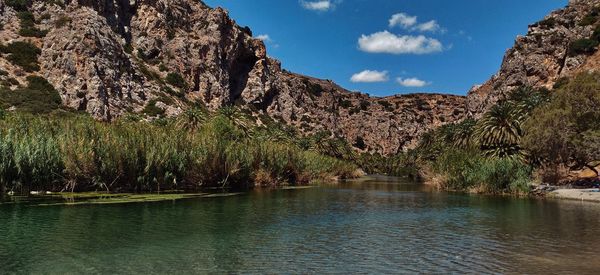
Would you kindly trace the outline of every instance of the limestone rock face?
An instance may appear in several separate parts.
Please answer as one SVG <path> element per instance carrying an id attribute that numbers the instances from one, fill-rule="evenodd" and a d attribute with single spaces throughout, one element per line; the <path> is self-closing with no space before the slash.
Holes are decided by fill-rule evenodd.
<path id="1" fill-rule="evenodd" d="M 163 115 L 175 116 L 190 105 L 200 103 L 212 110 L 235 104 L 252 111 L 256 115 L 262 114 L 296 127 L 304 133 L 313 133 L 326 130 L 351 142 L 361 138 L 366 145 L 365 151 L 392 154 L 414 146 L 419 136 L 424 132 L 435 127 L 464 119 L 466 112 L 465 98 L 457 96 L 425 94 L 376 98 L 348 91 L 331 82 L 291 73 L 282 69 L 280 62 L 269 57 L 264 42 L 254 38 L 249 28 L 238 26 L 223 8 L 211 8 L 198 0 L 63 0 L 60 5 L 55 1 L 33 0 L 30 9 L 37 19 L 36 28 L 49 31 L 43 38 L 21 38 L 15 11 L 0 0 L 0 12 L 5 29 L 0 31 L 0 43 L 9 43 L 16 40 L 28 41 L 41 49 L 39 60 L 41 70 L 33 73 L 43 76 L 60 92 L 64 105 L 91 113 L 96 118 L 109 121 L 129 112 L 143 112 L 150 105 L 164 111 Z M 0 56 L 0 64 L 4 67 L 13 66 Z M 6 69 L 13 75 L 17 68 Z M 16 79 L 24 81 L 25 73 L 21 75 Z"/>
<path id="2" fill-rule="evenodd" d="M 365 94 L 347 91 L 330 81 L 317 79 L 290 73 L 283 72 L 278 74 L 275 90 L 264 103 L 267 113 L 286 122 L 306 132 L 330 131 L 337 136 L 344 137 L 352 143 L 359 139 L 363 140 L 367 146 L 366 151 L 393 154 L 415 147 L 420 135 L 429 130 L 447 123 L 456 122 L 464 118 L 466 114 L 465 101 L 464 97 L 447 95 L 431 94 L 423 94 L 401 95 L 382 98 L 371 97 Z"/>
<path id="3" fill-rule="evenodd" d="M 570 45 L 576 40 L 590 38 L 594 30 L 594 24 L 582 24 L 583 20 L 590 15 L 595 8 L 600 7 L 600 0 L 572 0 L 567 7 L 552 13 L 541 21 L 529 26 L 527 35 L 518 37 L 515 42 L 514 47 L 507 51 L 499 72 L 483 85 L 474 87 L 469 93 L 467 103 L 469 112 L 477 117 L 516 88 L 524 86 L 551 88 L 561 77 L 568 77 L 577 72 L 588 62 L 589 56 L 585 54 L 569 54 Z"/>
<path id="4" fill-rule="evenodd" d="M 45 36 L 40 61 L 42 68 L 41 73 L 60 91 L 64 104 L 75 109 L 87 111 L 99 119 L 111 120 L 129 109 L 142 107 L 149 94 L 159 92 L 159 86 L 145 79 L 125 52 L 119 38 L 111 29 L 104 18 L 100 17 L 96 11 L 86 7 L 76 9 L 70 18 L 71 22 L 63 27 L 53 29 Z"/>

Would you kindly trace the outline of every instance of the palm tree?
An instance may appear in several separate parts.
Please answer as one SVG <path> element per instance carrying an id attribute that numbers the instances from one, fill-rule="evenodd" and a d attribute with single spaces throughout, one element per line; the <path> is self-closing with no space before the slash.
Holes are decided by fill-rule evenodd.
<path id="1" fill-rule="evenodd" d="M 514 104 L 516 109 L 518 109 L 519 119 L 521 121 L 525 121 L 526 118 L 530 116 L 532 111 L 536 108 L 544 104 L 549 102 L 551 98 L 549 90 L 543 88 L 537 89 L 532 88 L 525 86 L 527 87 L 522 87 L 516 90 L 509 95 L 508 100 Z"/>
<path id="2" fill-rule="evenodd" d="M 498 104 L 490 109 L 479 122 L 475 131 L 475 136 L 482 149 L 487 156 L 500 158 L 516 156 L 522 156 L 523 152 L 520 143 L 523 133 L 521 125 L 523 121 L 524 116 L 521 109 L 515 106 L 515 104 L 507 101 Z"/>
<path id="3" fill-rule="evenodd" d="M 453 143 L 455 147 L 462 148 L 466 148 L 471 146 L 473 142 L 473 137 L 475 130 L 476 122 L 473 118 L 469 118 L 458 124 L 457 123 L 454 129 Z"/>
<path id="4" fill-rule="evenodd" d="M 234 125 L 243 131 L 246 136 L 252 136 L 250 124 L 248 120 L 244 115 L 238 108 L 228 106 L 222 108 L 218 111 L 220 115 L 226 118 Z"/>
<path id="5" fill-rule="evenodd" d="M 197 131 L 207 120 L 207 114 L 202 109 L 198 108 L 193 108 L 187 110 L 177 118 L 177 126 L 182 129 L 193 132 Z"/>

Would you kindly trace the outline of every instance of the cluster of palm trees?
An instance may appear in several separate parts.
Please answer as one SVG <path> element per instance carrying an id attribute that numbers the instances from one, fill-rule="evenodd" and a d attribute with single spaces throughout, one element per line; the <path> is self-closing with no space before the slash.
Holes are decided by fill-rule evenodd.
<path id="1" fill-rule="evenodd" d="M 524 87 L 513 92 L 494 106 L 478 120 L 470 118 L 458 123 L 444 126 L 423 136 L 419 149 L 428 153 L 422 154 L 426 157 L 435 158 L 435 155 L 449 146 L 460 149 L 469 149 L 480 150 L 484 156 L 494 158 L 512 158 L 524 160 L 529 156 L 521 144 L 524 133 L 523 126 L 534 109 L 550 100 L 550 91 L 543 89 L 535 89 Z"/>

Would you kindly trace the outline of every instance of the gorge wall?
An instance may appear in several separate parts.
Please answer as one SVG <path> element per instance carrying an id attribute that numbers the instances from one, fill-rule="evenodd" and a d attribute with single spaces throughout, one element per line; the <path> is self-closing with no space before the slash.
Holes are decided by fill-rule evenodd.
<path id="1" fill-rule="evenodd" d="M 175 116 L 190 106 L 201 104 L 212 110 L 235 104 L 256 114 L 265 114 L 281 122 L 295 126 L 304 133 L 313 133 L 324 130 L 331 131 L 333 135 L 347 139 L 351 143 L 359 138 L 365 141 L 365 151 L 393 154 L 415 145 L 419 136 L 430 129 L 462 119 L 466 113 L 465 98 L 460 96 L 429 94 L 419 94 L 378 98 L 346 90 L 332 82 L 292 73 L 282 69 L 280 62 L 269 57 L 264 42 L 254 38 L 249 27 L 239 27 L 223 8 L 211 8 L 197 0 L 30 0 L 25 7 L 16 6 L 8 0 L 0 0 L 0 43 L 6 46 L 18 41 L 29 43 L 39 48 L 39 70 L 26 70 L 10 61 L 11 54 L 4 52 L 0 58 L 0 68 L 7 73 L 0 78 L 16 80 L 7 85 L 13 90 L 27 83 L 27 76 L 38 75 L 47 79 L 59 93 L 64 105 L 77 110 L 86 111 L 98 119 L 111 121 L 127 113 L 143 113 L 151 107 L 155 111 L 147 116 L 159 115 Z M 32 13 L 35 20 L 33 27 L 44 35 L 23 35 L 23 11 Z"/>
<path id="2" fill-rule="evenodd" d="M 346 90 L 332 82 L 301 75 L 284 70 L 280 62 L 268 56 L 264 42 L 254 38 L 250 29 L 236 24 L 223 8 L 212 8 L 197 0 L 0 0 L 0 44 L 3 48 L 20 41 L 38 48 L 36 67 L 28 69 L 14 61 L 14 53 L 0 50 L 0 81 L 11 91 L 27 84 L 27 76 L 36 75 L 46 78 L 59 92 L 63 105 L 86 112 L 98 119 L 110 121 L 129 113 L 141 113 L 148 117 L 175 116 L 191 106 L 202 105 L 212 110 L 232 105 L 248 110 L 258 119 L 262 114 L 295 127 L 308 134 L 326 130 L 351 142 L 360 139 L 366 144 L 364 151 L 392 154 L 415 146 L 422 133 L 447 123 L 457 122 L 469 116 L 479 116 L 514 89 L 523 86 L 552 88 L 560 79 L 584 70 L 594 70 L 600 67 L 600 53 L 596 51 L 600 38 L 600 0 L 573 0 L 566 8 L 553 12 L 541 21 L 530 26 L 527 35 L 517 38 L 514 47 L 508 50 L 499 72 L 483 85 L 474 87 L 466 97 L 436 94 L 402 95 L 380 98 Z M 27 25 L 28 12 L 34 19 Z"/>
<path id="3" fill-rule="evenodd" d="M 514 46 L 506 52 L 499 72 L 481 86 L 476 86 L 469 92 L 467 102 L 469 113 L 475 116 L 479 116 L 498 101 L 506 97 L 508 93 L 522 86 L 551 89 L 562 78 L 568 78 L 581 71 L 596 70 L 600 68 L 600 55 L 597 51 L 600 34 L 598 27 L 600 16 L 600 0 L 571 0 L 567 7 L 553 12 L 542 20 L 529 26 L 528 33 L 524 36 L 517 37 Z"/>

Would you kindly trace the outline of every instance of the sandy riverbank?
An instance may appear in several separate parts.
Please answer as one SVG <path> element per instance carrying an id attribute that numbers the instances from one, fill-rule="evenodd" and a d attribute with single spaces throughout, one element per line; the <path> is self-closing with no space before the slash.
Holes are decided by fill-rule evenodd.
<path id="1" fill-rule="evenodd" d="M 600 202 L 600 193 L 598 188 L 593 189 L 559 189 L 551 192 L 546 195 L 550 198 L 585 201 L 596 202 Z"/>

